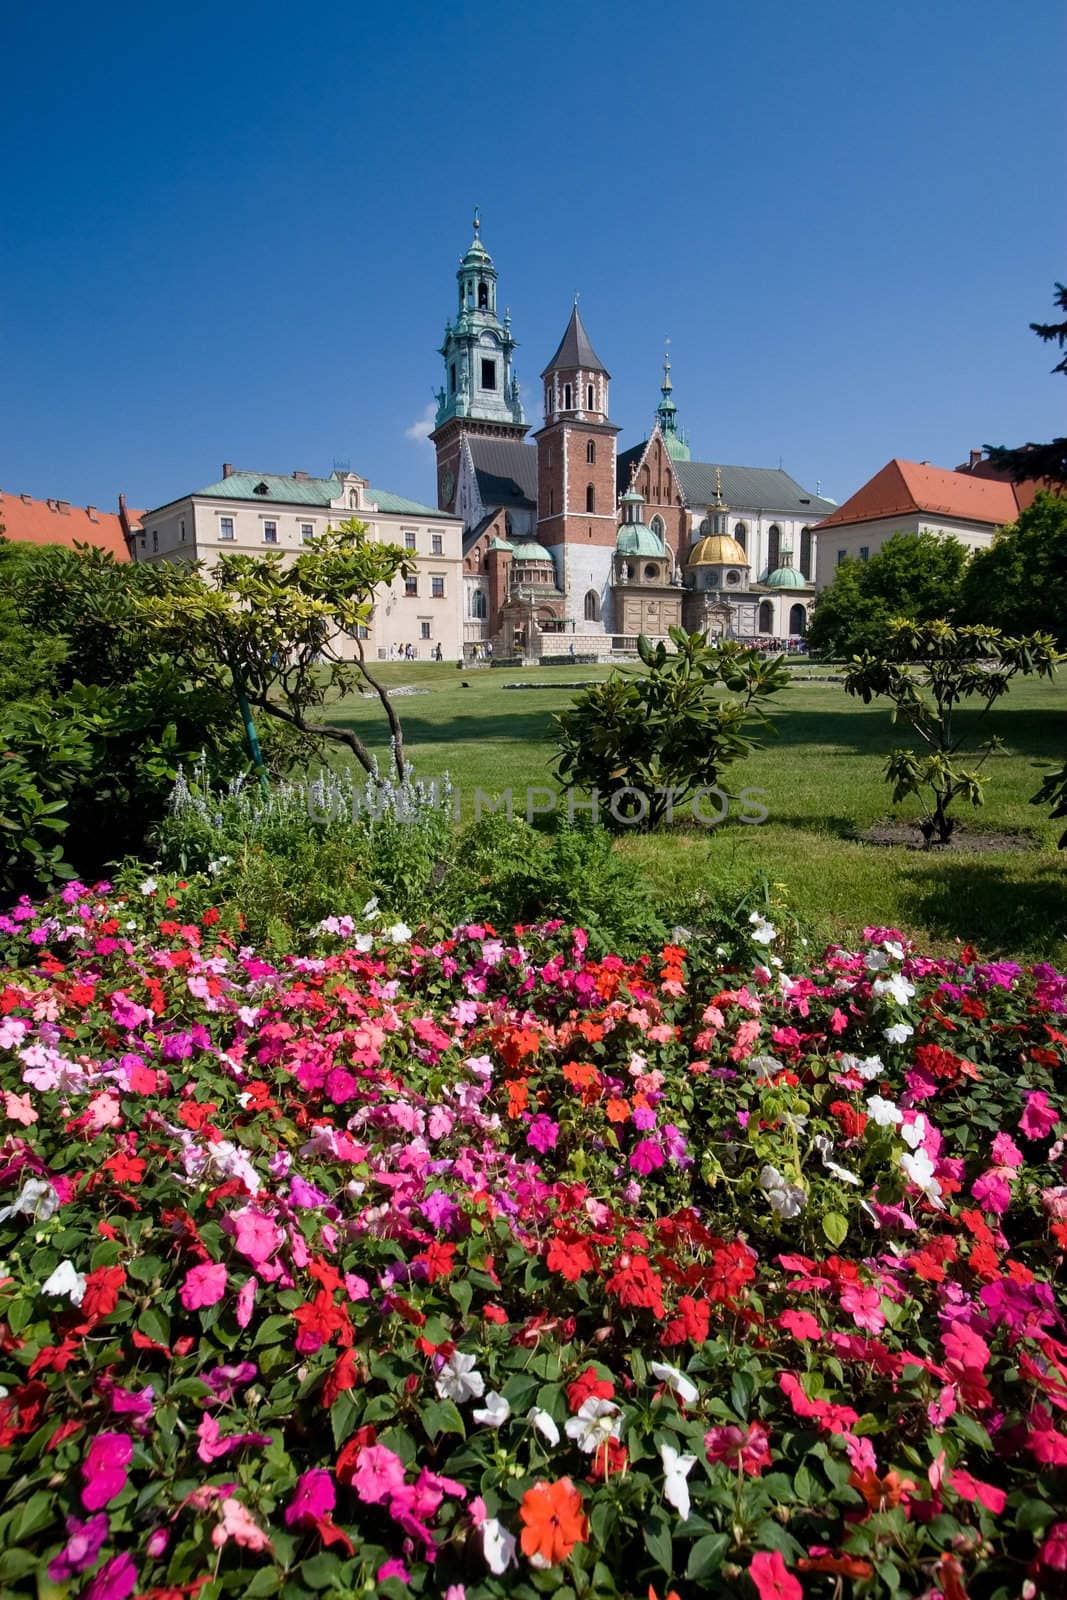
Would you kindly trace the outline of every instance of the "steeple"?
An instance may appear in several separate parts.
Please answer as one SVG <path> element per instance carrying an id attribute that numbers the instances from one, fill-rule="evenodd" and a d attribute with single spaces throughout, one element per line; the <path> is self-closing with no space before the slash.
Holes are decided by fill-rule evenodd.
<path id="1" fill-rule="evenodd" d="M 546 425 L 563 417 L 585 422 L 606 422 L 608 414 L 608 388 L 610 375 L 593 348 L 581 318 L 576 294 L 571 316 L 557 351 L 542 373 L 544 385 L 544 410 Z"/>
<path id="2" fill-rule="evenodd" d="M 497 314 L 497 270 L 481 238 L 480 214 L 476 207 L 473 220 L 474 238 L 458 265 L 458 307 L 455 321 L 446 322 L 444 342 L 440 350 L 445 366 L 445 387 L 436 392 L 437 406 L 435 431 L 454 418 L 472 419 L 525 428 L 525 420 L 512 360 L 515 342 L 511 334 L 509 313 L 502 324 Z"/>
<path id="3" fill-rule="evenodd" d="M 668 454 L 672 460 L 689 461 L 690 453 L 687 437 L 677 426 L 677 408 L 673 399 L 669 351 L 665 350 L 660 403 L 656 411 L 656 417 Z"/>

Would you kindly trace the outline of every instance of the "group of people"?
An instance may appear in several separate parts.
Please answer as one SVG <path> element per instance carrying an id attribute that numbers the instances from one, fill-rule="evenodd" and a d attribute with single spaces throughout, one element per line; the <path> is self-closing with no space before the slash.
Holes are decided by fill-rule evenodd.
<path id="1" fill-rule="evenodd" d="M 390 646 L 389 659 L 393 661 L 402 660 L 413 661 L 418 659 L 418 651 L 416 646 L 410 642 L 401 646 L 395 643 Z M 430 652 L 430 659 L 440 662 L 444 659 L 442 644 L 437 643 Z"/>

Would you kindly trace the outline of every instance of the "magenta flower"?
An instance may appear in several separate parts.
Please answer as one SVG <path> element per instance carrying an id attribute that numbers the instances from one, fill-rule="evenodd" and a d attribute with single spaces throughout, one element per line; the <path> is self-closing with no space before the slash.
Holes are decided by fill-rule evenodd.
<path id="1" fill-rule="evenodd" d="M 543 1154 L 555 1147 L 558 1139 L 559 1127 L 555 1121 L 543 1113 L 539 1113 L 533 1119 L 527 1131 L 527 1141 L 534 1149 Z"/>
<path id="2" fill-rule="evenodd" d="M 109 1520 L 105 1512 L 99 1512 L 83 1523 L 77 1517 L 67 1516 L 66 1523 L 68 1538 L 66 1545 L 50 1562 L 47 1569 L 49 1578 L 55 1583 L 64 1583 L 94 1564 L 109 1533 Z"/>
<path id="3" fill-rule="evenodd" d="M 1001 1170 L 994 1168 L 981 1175 L 972 1185 L 971 1193 L 982 1209 L 999 1215 L 1007 1211 L 1011 1203 L 1011 1188 Z"/>
<path id="4" fill-rule="evenodd" d="M 282 1232 L 266 1215 L 250 1207 L 235 1214 L 230 1220 L 234 1233 L 236 1250 L 257 1267 L 267 1261 L 275 1252 L 282 1241 Z"/>
<path id="5" fill-rule="evenodd" d="M 202 1263 L 190 1269 L 181 1287 L 180 1296 L 183 1307 L 189 1311 L 216 1304 L 224 1295 L 227 1287 L 227 1272 L 224 1265 L 216 1263 Z"/>
<path id="6" fill-rule="evenodd" d="M 872 1333 L 879 1331 L 885 1326 L 885 1318 L 881 1310 L 881 1295 L 875 1287 L 851 1283 L 846 1286 L 840 1297 L 840 1303 L 843 1309 L 852 1315 L 856 1325 Z"/>
<path id="7" fill-rule="evenodd" d="M 138 1576 L 136 1568 L 130 1555 L 124 1552 L 105 1562 L 83 1591 L 81 1600 L 127 1600 L 137 1585 Z"/>
<path id="8" fill-rule="evenodd" d="M 1029 1140 L 1038 1140 L 1047 1136 L 1053 1129 L 1058 1119 L 1058 1113 L 1048 1105 L 1048 1095 L 1042 1091 L 1027 1093 L 1025 1107 L 1018 1126 L 1021 1133 Z"/>
<path id="9" fill-rule="evenodd" d="M 257 1278 L 251 1277 L 243 1284 L 237 1295 L 235 1316 L 238 1324 L 242 1329 L 247 1327 L 251 1319 L 257 1287 Z"/>
<path id="10" fill-rule="evenodd" d="M 106 1432 L 97 1436 L 92 1442 L 80 1469 L 85 1482 L 81 1495 L 82 1505 L 89 1511 L 100 1511 L 123 1490 L 127 1480 L 127 1469 L 132 1456 L 132 1440 L 126 1433 Z"/>
<path id="11" fill-rule="evenodd" d="M 1015 1168 L 1020 1167 L 1024 1161 L 1023 1155 L 1008 1133 L 999 1131 L 992 1142 L 992 1157 L 994 1165 Z"/>
<path id="12" fill-rule="evenodd" d="M 665 1157 L 658 1142 L 648 1139 L 643 1139 L 636 1144 L 629 1158 L 629 1167 L 641 1175 L 647 1175 L 665 1164 Z"/>
<path id="13" fill-rule="evenodd" d="M 393 1451 L 383 1446 L 369 1445 L 360 1450 L 357 1466 L 352 1477 L 352 1484 L 361 1500 L 369 1504 L 384 1504 L 403 1487 L 405 1474 L 402 1461 Z"/>
<path id="14" fill-rule="evenodd" d="M 270 1436 L 250 1432 L 222 1437 L 219 1422 L 205 1413 L 197 1429 L 199 1441 L 197 1452 L 198 1458 L 205 1463 L 210 1463 L 248 1444 L 267 1445 L 271 1443 Z"/>
<path id="15" fill-rule="evenodd" d="M 331 1473 L 324 1469 L 313 1469 L 302 1474 L 297 1483 L 293 1499 L 285 1510 L 284 1519 L 287 1526 L 299 1526 L 306 1521 L 312 1522 L 330 1515 L 336 1504 L 336 1492 Z"/>

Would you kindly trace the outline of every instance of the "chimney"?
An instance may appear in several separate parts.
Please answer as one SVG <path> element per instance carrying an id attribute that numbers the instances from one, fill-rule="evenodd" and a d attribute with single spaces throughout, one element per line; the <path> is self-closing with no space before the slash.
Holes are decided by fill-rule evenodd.
<path id="1" fill-rule="evenodd" d="M 92 522 L 97 523 L 99 520 L 96 507 L 92 505 L 87 505 L 86 509 L 87 515 Z"/>
<path id="2" fill-rule="evenodd" d="M 58 512 L 62 515 L 69 515 L 70 509 L 70 502 L 59 500 L 57 503 Z"/>
<path id="3" fill-rule="evenodd" d="M 120 492 L 118 496 L 118 501 L 120 513 L 125 513 L 126 509 L 126 499 L 125 494 Z"/>
<path id="4" fill-rule="evenodd" d="M 20 498 L 23 503 L 27 505 L 33 504 L 32 497 L 25 493 L 21 493 Z"/>
<path id="5" fill-rule="evenodd" d="M 293 478 L 298 481 L 307 481 L 309 476 L 306 471 L 298 469 L 294 469 Z"/>
<path id="6" fill-rule="evenodd" d="M 232 464 L 227 462 L 223 464 L 222 471 L 222 476 L 224 480 L 233 474 L 233 468 Z"/>
<path id="7" fill-rule="evenodd" d="M 971 469 L 981 462 L 984 452 L 980 449 L 971 449 L 969 453 L 969 465 Z"/>

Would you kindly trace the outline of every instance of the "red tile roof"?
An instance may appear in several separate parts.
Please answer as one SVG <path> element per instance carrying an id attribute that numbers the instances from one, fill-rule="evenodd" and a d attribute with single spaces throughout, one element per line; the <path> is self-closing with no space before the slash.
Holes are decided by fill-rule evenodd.
<path id="1" fill-rule="evenodd" d="M 7 539 L 13 542 L 28 542 L 39 545 L 58 544 L 72 547 L 75 542 L 92 544 L 110 552 L 120 561 L 130 560 L 130 556 L 119 515 L 92 507 L 76 507 L 63 500 L 38 501 L 28 496 L 0 491 L 0 524 Z M 131 519 L 139 520 L 140 513 L 129 512 Z"/>
<path id="2" fill-rule="evenodd" d="M 993 526 L 1014 522 L 1018 516 L 1019 504 L 1011 483 L 894 458 L 849 499 L 815 526 L 820 530 L 850 524 L 923 512 Z"/>

